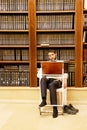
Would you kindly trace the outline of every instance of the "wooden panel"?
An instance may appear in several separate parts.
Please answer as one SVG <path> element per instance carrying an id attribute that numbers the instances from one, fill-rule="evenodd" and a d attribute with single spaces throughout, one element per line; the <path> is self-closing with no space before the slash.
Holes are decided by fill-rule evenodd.
<path id="1" fill-rule="evenodd" d="M 30 37 L 30 52 L 29 50 L 30 54 L 30 86 L 33 87 L 37 86 L 37 77 L 36 79 L 37 75 L 37 66 L 36 62 L 37 64 L 36 59 L 37 61 L 36 56 L 37 56 L 36 51 L 36 21 L 35 23 L 36 19 L 36 7 L 35 0 L 29 0 L 29 20 L 30 24 L 28 25 L 30 25 L 29 29 Z"/>
<path id="2" fill-rule="evenodd" d="M 76 42 L 75 40 L 76 44 L 75 42 L 76 46 L 75 53 L 76 51 L 75 56 L 76 56 L 75 59 L 75 86 L 78 87 L 76 86 L 81 87 L 82 87 L 82 46 L 83 48 L 82 43 L 83 29 L 83 0 L 76 0 L 76 11 L 75 24 L 76 22 L 75 26 L 75 30 L 76 30 L 75 34 L 75 38 Z"/>

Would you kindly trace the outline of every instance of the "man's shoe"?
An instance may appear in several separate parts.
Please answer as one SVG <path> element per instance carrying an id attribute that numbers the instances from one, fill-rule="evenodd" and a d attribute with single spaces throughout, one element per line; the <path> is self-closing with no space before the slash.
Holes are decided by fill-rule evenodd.
<path id="1" fill-rule="evenodd" d="M 57 109 L 53 109 L 53 118 L 59 117 L 58 116 L 58 110 Z"/>
<path id="2" fill-rule="evenodd" d="M 46 101 L 42 101 L 40 105 L 38 106 L 41 107 L 45 107 L 43 106 L 47 105 Z"/>
<path id="3" fill-rule="evenodd" d="M 63 109 L 65 111 L 63 112 L 69 114 L 73 115 L 77 113 L 77 112 L 70 109 L 69 106 L 65 105 Z"/>
<path id="4" fill-rule="evenodd" d="M 74 105 L 70 104 L 69 103 L 69 108 L 74 111 L 79 112 L 79 110 L 72 106 Z"/>

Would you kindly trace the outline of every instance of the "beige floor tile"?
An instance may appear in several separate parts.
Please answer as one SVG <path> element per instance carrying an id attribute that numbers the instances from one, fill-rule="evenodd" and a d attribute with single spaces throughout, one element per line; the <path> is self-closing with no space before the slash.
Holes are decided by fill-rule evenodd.
<path id="1" fill-rule="evenodd" d="M 0 103 L 0 130 L 78 130 L 87 129 L 87 105 L 83 105 L 75 106 L 76 107 L 79 109 L 79 113 L 78 113 L 75 115 L 67 115 L 69 114 L 59 115 L 57 118 L 53 119 L 52 117 L 52 113 L 48 114 L 40 115 L 39 112 L 38 108 L 38 104 L 19 103 Z"/>

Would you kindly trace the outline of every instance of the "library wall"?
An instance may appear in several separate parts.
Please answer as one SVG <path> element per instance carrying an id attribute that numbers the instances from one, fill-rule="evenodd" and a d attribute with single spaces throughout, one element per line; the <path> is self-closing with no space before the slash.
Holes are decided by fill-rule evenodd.
<path id="1" fill-rule="evenodd" d="M 83 87 L 86 76 L 87 69 L 87 58 L 86 54 L 87 48 L 86 41 L 87 43 L 87 11 L 84 7 L 86 6 L 84 5 L 83 7 L 84 0 L 0 0 L 0 76 L 1 80 L 0 82 L 0 86 L 25 86 L 36 87 L 38 86 L 37 71 L 40 67 L 40 62 L 48 60 L 47 54 L 49 49 L 53 49 L 57 52 L 57 56 L 58 60 L 64 60 L 64 69 L 65 73 L 68 73 L 68 87 Z M 83 17 L 83 13 L 84 15 L 84 20 Z"/>

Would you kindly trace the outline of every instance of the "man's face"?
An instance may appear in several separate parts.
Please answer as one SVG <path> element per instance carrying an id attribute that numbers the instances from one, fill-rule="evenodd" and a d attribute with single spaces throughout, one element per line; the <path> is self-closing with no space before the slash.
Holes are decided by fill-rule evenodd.
<path id="1" fill-rule="evenodd" d="M 53 61 L 56 60 L 56 54 L 53 52 L 49 52 L 48 55 L 49 60 Z"/>

